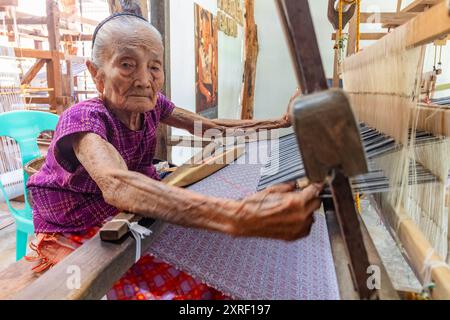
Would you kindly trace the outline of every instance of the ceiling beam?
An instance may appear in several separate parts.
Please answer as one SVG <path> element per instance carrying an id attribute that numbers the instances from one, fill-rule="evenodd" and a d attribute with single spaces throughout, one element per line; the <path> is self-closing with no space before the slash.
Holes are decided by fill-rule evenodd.
<path id="1" fill-rule="evenodd" d="M 9 6 L 18 6 L 18 0 L 0 0 L 0 7 Z"/>
<path id="2" fill-rule="evenodd" d="M 360 40 L 377 40 L 381 38 L 387 34 L 388 33 L 384 33 L 380 32 L 382 33 L 361 33 L 360 36 Z M 331 40 L 335 41 L 336 39 L 336 33 L 333 33 L 331 39 Z M 346 35 L 346 33 L 342 34 L 345 35 Z"/>
<path id="3" fill-rule="evenodd" d="M 416 0 L 401 10 L 401 12 L 423 12 L 427 7 L 431 7 L 443 1 L 441 0 Z"/>
<path id="4" fill-rule="evenodd" d="M 372 12 L 361 12 L 361 23 L 378 23 L 397 26 L 405 23 L 416 16 L 417 16 L 417 13 L 411 12 L 398 13 L 392 12 L 384 12 L 380 13 Z"/>

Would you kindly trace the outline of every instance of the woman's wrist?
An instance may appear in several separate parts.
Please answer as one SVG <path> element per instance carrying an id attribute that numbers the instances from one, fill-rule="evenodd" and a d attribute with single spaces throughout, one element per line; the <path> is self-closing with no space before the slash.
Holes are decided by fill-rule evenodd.
<path id="1" fill-rule="evenodd" d="M 231 235 L 237 235 L 238 231 L 239 220 L 239 216 L 237 213 L 239 212 L 242 205 L 240 201 L 221 199 L 217 199 L 218 201 L 214 205 L 217 209 L 216 211 L 219 216 L 217 220 L 221 222 L 217 226 L 217 231 L 219 231 Z"/>

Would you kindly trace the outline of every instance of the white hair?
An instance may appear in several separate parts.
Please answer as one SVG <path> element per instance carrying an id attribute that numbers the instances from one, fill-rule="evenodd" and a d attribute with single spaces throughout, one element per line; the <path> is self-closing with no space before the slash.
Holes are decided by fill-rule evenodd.
<path id="1" fill-rule="evenodd" d="M 137 29 L 147 29 L 156 35 L 158 40 L 162 42 L 162 37 L 158 30 L 152 25 L 150 23 L 136 17 L 123 15 L 125 16 L 118 16 L 105 23 L 98 31 L 93 44 L 91 59 L 95 66 L 99 68 L 103 66 L 105 62 L 110 56 L 113 48 L 119 42 L 123 45 L 124 40 L 131 46 L 137 46 L 149 39 L 143 39 L 143 38 L 141 33 L 137 33 Z"/>

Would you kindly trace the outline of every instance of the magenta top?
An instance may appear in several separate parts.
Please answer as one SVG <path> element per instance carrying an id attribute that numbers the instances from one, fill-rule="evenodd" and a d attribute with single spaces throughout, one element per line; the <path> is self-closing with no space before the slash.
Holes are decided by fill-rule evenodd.
<path id="1" fill-rule="evenodd" d="M 63 141 L 72 134 L 83 132 L 95 133 L 113 145 L 124 159 L 130 171 L 139 172 L 159 181 L 159 177 L 152 163 L 157 142 L 156 135 L 158 124 L 172 113 L 175 105 L 160 93 L 154 110 L 144 113 L 144 120 L 142 130 L 134 131 L 128 128 L 106 108 L 102 100 L 95 98 L 78 103 L 67 110 L 60 117 L 45 163 L 40 171 L 32 176 L 27 183 L 33 202 L 33 219 L 36 233 L 71 232 L 83 231 L 93 226 L 101 224 L 106 219 L 118 213 L 118 209 L 108 204 L 104 200 L 100 189 L 77 159 L 70 144 L 65 150 Z"/>

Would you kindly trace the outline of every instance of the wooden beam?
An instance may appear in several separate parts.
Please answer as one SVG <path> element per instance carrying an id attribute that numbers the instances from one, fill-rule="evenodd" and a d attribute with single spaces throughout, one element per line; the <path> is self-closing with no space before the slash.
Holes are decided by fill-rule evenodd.
<path id="1" fill-rule="evenodd" d="M 65 13 L 66 12 L 61 12 L 60 14 L 63 19 L 63 21 L 70 23 L 73 22 L 77 22 L 83 24 L 94 26 L 96 26 L 98 25 L 100 21 L 95 20 L 84 17 L 77 15 Z"/>
<path id="2" fill-rule="evenodd" d="M 374 207 L 378 208 L 379 212 L 388 222 L 391 227 L 395 229 L 398 238 L 406 252 L 410 263 L 417 276 L 423 281 L 423 277 L 424 263 L 430 250 L 433 250 L 432 246 L 411 218 L 406 213 L 403 207 L 395 211 L 389 203 L 388 194 L 373 195 Z M 432 280 L 436 285 L 431 294 L 432 299 L 437 300 L 446 300 L 450 299 L 450 269 L 444 267 L 432 268 Z M 430 257 L 432 261 L 439 261 L 443 262 L 442 258 L 435 254 Z"/>
<path id="3" fill-rule="evenodd" d="M 361 12 L 361 23 L 367 23 L 371 24 L 374 23 L 378 23 L 392 25 L 401 25 L 405 23 L 409 20 L 417 16 L 417 12 L 406 12 L 402 13 L 388 12 L 380 12 L 382 13 L 374 12 Z"/>
<path id="4" fill-rule="evenodd" d="M 401 8 L 402 4 L 403 1 L 401 0 L 397 0 L 397 6 L 396 11 L 397 13 L 401 12 Z"/>
<path id="5" fill-rule="evenodd" d="M 340 86 L 340 76 L 339 71 L 340 73 L 339 67 L 340 69 L 339 62 L 339 50 L 336 46 L 336 48 L 334 48 L 334 55 L 333 74 L 333 82 L 332 84 L 334 88 L 339 88 Z"/>
<path id="6" fill-rule="evenodd" d="M 0 0 L 0 7 L 9 6 L 18 6 L 18 0 Z"/>
<path id="7" fill-rule="evenodd" d="M 47 41 L 47 37 L 42 36 L 34 34 L 30 34 L 27 29 L 26 31 L 20 29 L 19 27 L 18 29 L 19 33 L 17 34 L 20 36 L 26 38 L 32 39 L 36 41 Z M 0 34 L 5 36 L 14 38 L 15 36 L 15 35 L 14 31 L 10 31 L 6 30 L 7 31 L 1 31 L 0 29 Z"/>
<path id="8" fill-rule="evenodd" d="M 245 38 L 244 43 L 244 67 L 243 82 L 241 102 L 241 119 L 253 119 L 254 113 L 255 84 L 256 80 L 256 70 L 259 50 L 257 28 L 254 16 L 254 0 L 245 0 L 245 12 L 244 35 Z"/>
<path id="9" fill-rule="evenodd" d="M 422 13 L 415 18 L 411 20 L 406 24 L 401 27 L 407 28 L 408 32 L 407 45 L 410 47 L 415 47 L 427 44 L 441 37 L 447 37 L 450 33 L 450 17 L 447 0 L 440 0 L 438 4 L 434 5 L 433 7 Z"/>
<path id="10" fill-rule="evenodd" d="M 16 58 L 27 58 L 44 59 L 48 60 L 52 59 L 52 54 L 50 51 L 44 50 L 33 49 L 25 48 L 14 48 Z M 63 60 L 67 57 L 65 57 L 64 53 L 60 52 L 59 53 L 59 60 Z M 70 59 L 79 58 L 83 58 L 81 57 L 71 56 Z"/>
<path id="11" fill-rule="evenodd" d="M 19 57 L 27 58 L 46 59 L 51 59 L 52 55 L 50 51 L 22 48 L 14 48 L 15 54 L 16 57 L 21 58 Z"/>
<path id="12" fill-rule="evenodd" d="M 35 97 L 29 97 L 25 96 L 25 102 L 28 104 L 50 104 L 50 98 L 48 97 L 41 97 L 43 96 Z"/>
<path id="13" fill-rule="evenodd" d="M 30 83 L 38 73 L 48 60 L 40 59 L 35 62 L 35 63 L 28 71 L 24 76 L 22 80 L 21 81 L 21 85 L 30 84 Z"/>
<path id="14" fill-rule="evenodd" d="M 19 25 L 44 25 L 47 23 L 47 19 L 46 17 L 32 16 L 34 17 L 21 18 L 17 18 L 16 20 L 16 24 Z M 14 24 L 14 20 L 10 18 L 8 18 L 4 20 L 4 23 L 7 25 L 12 25 Z"/>
<path id="15" fill-rule="evenodd" d="M 428 7 L 433 6 L 442 1 L 440 0 L 416 0 L 401 10 L 401 12 L 422 12 Z"/>
<path id="16" fill-rule="evenodd" d="M 47 0 L 46 4 L 47 22 L 48 37 L 49 49 L 51 53 L 51 60 L 47 64 L 47 77 L 48 87 L 54 88 L 54 91 L 49 94 L 50 100 L 51 108 L 57 111 L 60 115 L 64 110 L 62 105 L 58 104 L 57 97 L 62 96 L 62 77 L 59 53 L 60 48 L 59 19 L 59 11 L 57 2 L 54 0 Z"/>
<path id="17" fill-rule="evenodd" d="M 167 98 L 171 99 L 171 75 L 170 44 L 170 1 L 150 0 L 150 14 L 152 23 L 160 32 L 162 37 L 165 50 L 164 55 L 164 64 L 165 82 L 163 88 L 163 93 Z M 172 149 L 169 143 L 169 138 L 171 135 L 171 128 L 161 123 L 158 127 L 157 132 L 157 145 L 155 155 L 156 159 L 171 161 Z"/>
<path id="18" fill-rule="evenodd" d="M 356 51 L 357 23 L 357 17 L 355 14 L 349 22 L 349 29 L 347 45 L 347 51 L 346 56 L 353 55 Z"/>
<path id="19" fill-rule="evenodd" d="M 388 33 L 361 33 L 360 36 L 360 40 L 377 40 L 381 38 L 387 34 Z M 331 40 L 335 41 L 336 39 L 336 33 L 333 33 L 331 39 Z"/>

